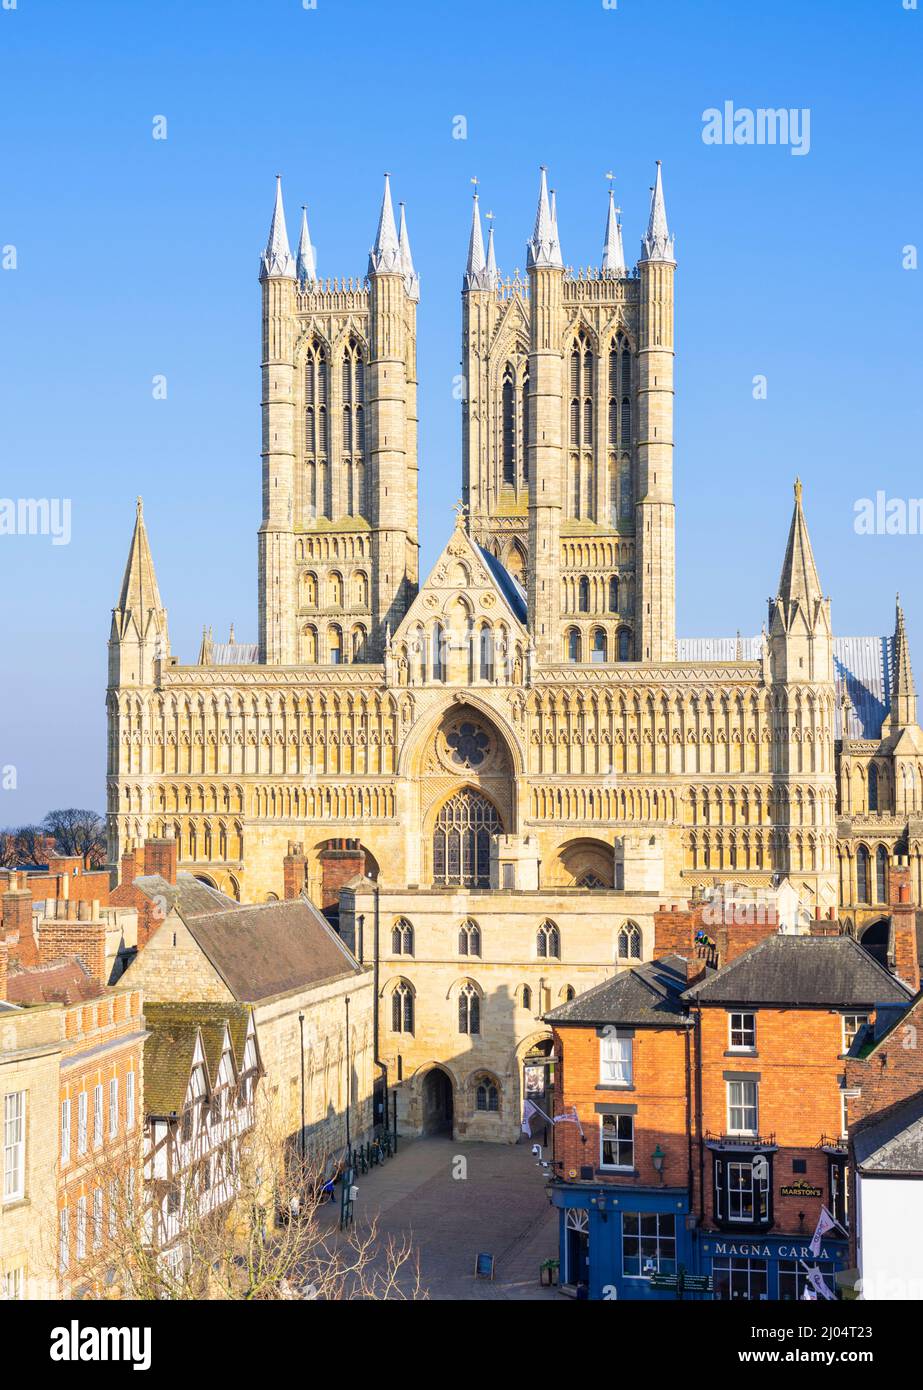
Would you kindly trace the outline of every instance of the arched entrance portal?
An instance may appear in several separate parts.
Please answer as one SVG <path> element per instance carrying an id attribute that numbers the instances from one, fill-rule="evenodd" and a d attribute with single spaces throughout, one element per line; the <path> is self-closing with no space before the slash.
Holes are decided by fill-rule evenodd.
<path id="1" fill-rule="evenodd" d="M 451 1078 L 441 1068 L 435 1067 L 425 1075 L 422 1088 L 423 1116 L 422 1131 L 424 1135 L 453 1134 L 454 1090 Z"/>

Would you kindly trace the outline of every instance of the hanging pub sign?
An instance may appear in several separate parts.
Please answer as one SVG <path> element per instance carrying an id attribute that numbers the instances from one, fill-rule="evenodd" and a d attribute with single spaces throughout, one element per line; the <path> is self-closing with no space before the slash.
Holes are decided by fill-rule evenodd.
<path id="1" fill-rule="evenodd" d="M 780 1187 L 780 1196 L 814 1198 L 820 1198 L 823 1194 L 821 1187 L 809 1184 L 803 1180 Z"/>

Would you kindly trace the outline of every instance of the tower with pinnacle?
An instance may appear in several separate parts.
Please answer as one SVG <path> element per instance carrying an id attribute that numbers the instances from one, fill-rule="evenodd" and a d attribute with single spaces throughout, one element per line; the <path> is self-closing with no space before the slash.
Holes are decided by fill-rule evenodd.
<path id="1" fill-rule="evenodd" d="M 395 628 L 416 591 L 418 575 L 417 498 L 416 313 L 419 289 L 403 207 L 398 231 L 387 175 L 376 237 L 370 253 L 367 278 L 320 280 L 305 208 L 296 257 L 290 251 L 279 179 L 269 237 L 261 259 L 262 313 L 263 518 L 259 534 L 259 657 L 270 665 L 365 663 L 382 659 L 388 629 Z"/>
<path id="2" fill-rule="evenodd" d="M 543 664 L 673 660 L 675 653 L 675 576 L 672 477 L 673 422 L 673 239 L 668 228 L 659 164 L 638 268 L 626 265 L 621 222 L 611 185 L 599 266 L 575 269 L 566 264 L 560 239 L 556 198 L 542 169 L 534 230 L 526 249 L 526 276 L 498 274 L 492 225 L 485 248 L 479 201 L 475 195 L 463 288 L 463 486 L 472 532 L 528 590 L 530 622 L 538 660 Z"/>

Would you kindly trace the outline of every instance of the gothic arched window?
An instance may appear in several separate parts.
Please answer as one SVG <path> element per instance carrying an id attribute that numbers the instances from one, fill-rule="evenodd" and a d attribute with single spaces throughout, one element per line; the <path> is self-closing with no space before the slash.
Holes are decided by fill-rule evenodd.
<path id="1" fill-rule="evenodd" d="M 511 364 L 507 363 L 503 373 L 501 422 L 502 436 L 502 477 L 505 484 L 513 485 L 515 481 L 515 390 L 513 369 Z"/>
<path id="2" fill-rule="evenodd" d="M 888 853 L 884 846 L 879 846 L 876 852 L 876 902 L 883 903 L 888 903 L 888 872 L 889 868 Z"/>
<path id="3" fill-rule="evenodd" d="M 590 588 L 588 576 L 581 576 L 578 585 L 578 610 L 581 612 L 590 612 Z"/>
<path id="4" fill-rule="evenodd" d="M 593 633 L 591 658 L 593 662 L 601 663 L 606 661 L 607 657 L 607 638 L 604 629 L 600 628 L 596 628 Z"/>
<path id="5" fill-rule="evenodd" d="M 476 1035 L 480 1034 L 480 997 L 472 985 L 466 984 L 460 989 L 458 1000 L 458 1030 L 460 1034 Z"/>
<path id="6" fill-rule="evenodd" d="M 576 628 L 570 628 L 566 636 L 566 642 L 567 660 L 572 663 L 579 663 L 581 659 L 581 642 L 579 630 Z"/>
<path id="7" fill-rule="evenodd" d="M 878 772 L 875 763 L 870 763 L 868 769 L 868 781 L 867 785 L 868 791 L 868 808 L 869 812 L 878 812 Z"/>
<path id="8" fill-rule="evenodd" d="M 560 959 L 560 937 L 558 929 L 553 922 L 548 921 L 542 924 L 537 933 L 536 940 L 536 954 L 541 958 Z"/>
<path id="9" fill-rule="evenodd" d="M 485 1076 L 478 1078 L 476 1085 L 476 1109 L 480 1112 L 499 1112 L 499 1093 L 497 1085 L 492 1078 Z"/>
<path id="10" fill-rule="evenodd" d="M 521 1004 L 524 1010 L 531 1010 L 532 1006 L 532 989 L 527 985 L 523 985 L 521 991 Z"/>
<path id="11" fill-rule="evenodd" d="M 401 981 L 395 988 L 392 994 L 392 1012 L 391 1019 L 392 1031 L 396 1033 L 414 1034 L 414 994 L 411 986 L 406 981 Z"/>
<path id="12" fill-rule="evenodd" d="M 414 952 L 414 931 L 410 922 L 402 918 L 392 927 L 392 954 L 412 956 Z"/>
<path id="13" fill-rule="evenodd" d="M 618 612 L 619 602 L 619 582 L 617 577 L 614 576 L 609 579 L 609 610 L 612 612 Z"/>
<path id="14" fill-rule="evenodd" d="M 617 941 L 617 953 L 619 959 L 627 959 L 640 960 L 642 948 L 642 938 L 641 931 L 635 923 L 626 923 L 619 931 Z"/>
<path id="15" fill-rule="evenodd" d="M 433 879 L 435 884 L 472 887 L 490 887 L 490 848 L 493 837 L 501 833 L 503 827 L 495 807 L 489 800 L 478 792 L 466 789 L 456 793 L 442 807 L 437 817 L 433 835 Z"/>
<path id="16" fill-rule="evenodd" d="M 460 955 L 467 956 L 479 957 L 481 953 L 481 940 L 479 926 L 473 921 L 469 920 L 462 924 L 459 930 L 458 945 L 458 951 Z"/>
<path id="17" fill-rule="evenodd" d="M 342 664 L 343 654 L 343 648 L 342 631 L 337 625 L 331 625 L 328 629 L 328 654 L 329 664 L 334 665 Z"/>
<path id="18" fill-rule="evenodd" d="M 618 633 L 618 658 L 621 662 L 630 660 L 630 649 L 631 637 L 630 630 L 626 628 L 621 628 Z"/>
<path id="19" fill-rule="evenodd" d="M 871 900 L 870 865 L 870 857 L 868 849 L 864 846 L 860 846 L 856 854 L 857 877 L 857 897 L 859 902 L 868 904 Z"/>
<path id="20" fill-rule="evenodd" d="M 528 406 L 529 374 L 527 366 L 523 373 L 521 385 L 521 412 L 522 426 L 521 430 L 522 440 L 521 466 L 520 471 L 522 482 L 527 483 L 529 475 L 528 453 L 529 449 L 529 413 Z"/>

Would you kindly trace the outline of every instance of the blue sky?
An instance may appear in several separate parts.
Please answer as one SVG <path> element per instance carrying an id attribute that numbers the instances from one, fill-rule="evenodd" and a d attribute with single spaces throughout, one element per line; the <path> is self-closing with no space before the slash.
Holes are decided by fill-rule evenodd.
<path id="1" fill-rule="evenodd" d="M 0 792 L 0 825 L 40 817 L 51 805 L 104 805 L 106 643 L 138 495 L 142 493 L 175 653 L 194 660 L 203 622 L 256 639 L 256 530 L 260 520 L 258 254 L 267 234 L 276 171 L 282 171 L 293 242 L 301 203 L 307 201 L 322 274 L 364 274 L 386 168 L 406 209 L 423 292 L 419 315 L 421 527 L 425 570 L 445 539 L 460 486 L 460 413 L 451 391 L 460 348 L 460 291 L 474 174 L 493 212 L 501 269 L 523 267 L 542 162 L 556 187 L 564 258 L 575 267 L 600 261 L 608 169 L 615 170 L 628 258 L 636 258 L 656 158 L 663 160 L 667 206 L 677 250 L 676 488 L 679 633 L 757 632 L 781 567 L 795 473 L 803 477 L 809 525 L 838 633 L 889 631 L 896 588 L 902 592 L 919 673 L 923 677 L 922 536 L 856 536 L 852 522 L 858 497 L 921 497 L 921 272 L 902 268 L 902 247 L 923 243 L 918 101 L 923 15 L 897 0 L 777 0 L 771 7 L 721 0 L 644 0 L 437 4 L 360 0 L 233 0 L 207 5 L 17 0 L 16 10 L 0 9 L 0 247 L 16 246 L 16 270 L 0 271 L 0 495 L 72 499 L 72 543 L 58 547 L 41 537 L 0 537 L 0 766 L 15 765 L 17 789 Z M 736 107 L 810 108 L 810 149 L 704 144 L 702 112 L 730 100 Z M 153 400 L 152 377 L 167 376 L 167 400 Z M 152 121 L 166 116 L 168 139 L 152 139 Z M 467 118 L 467 140 L 452 139 L 455 116 Z M 767 377 L 766 400 L 752 398 L 756 374 Z"/>

